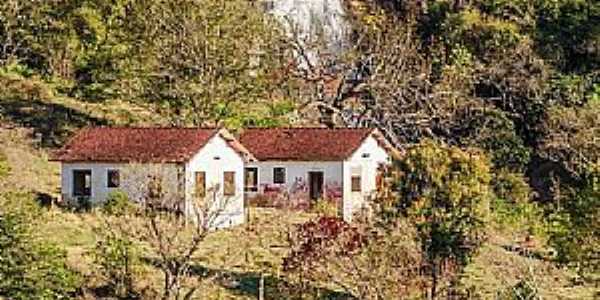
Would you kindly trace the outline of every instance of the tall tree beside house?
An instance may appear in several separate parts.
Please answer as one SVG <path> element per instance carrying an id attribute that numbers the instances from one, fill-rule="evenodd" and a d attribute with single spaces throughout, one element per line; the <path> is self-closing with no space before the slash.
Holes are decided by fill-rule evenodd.
<path id="1" fill-rule="evenodd" d="M 10 67 L 16 64 L 25 67 L 11 68 L 23 71 L 28 75 L 39 74 L 49 81 L 53 81 L 59 92 L 86 101 L 102 101 L 116 98 L 150 103 L 175 124 L 186 125 L 223 120 L 232 127 L 240 127 L 244 125 L 267 126 L 285 122 L 285 115 L 295 107 L 286 92 L 284 70 L 289 57 L 284 36 L 279 30 L 280 26 L 251 1 L 195 0 L 162 1 L 154 0 L 124 0 L 110 1 L 88 0 L 8 0 L 0 3 L 0 67 Z"/>
<path id="2" fill-rule="evenodd" d="M 491 178 L 489 161 L 486 156 L 476 150 L 463 150 L 430 142 L 424 142 L 408 150 L 407 154 L 397 162 L 393 172 L 395 197 L 384 198 L 380 203 L 383 207 L 382 217 L 392 222 L 398 218 L 408 218 L 416 227 L 418 240 L 422 246 L 423 258 L 427 272 L 431 279 L 430 297 L 437 298 L 442 291 L 448 292 L 447 287 L 475 253 L 486 237 L 486 226 L 492 194 L 490 183 Z"/>
<path id="3" fill-rule="evenodd" d="M 424 139 L 431 138 L 462 146 L 475 146 L 487 150 L 494 161 L 494 168 L 507 168 L 521 172 L 534 170 L 538 164 L 537 146 L 543 134 L 540 128 L 550 107 L 557 103 L 565 105 L 584 105 L 598 84 L 597 60 L 600 55 L 596 33 L 600 30 L 600 5 L 592 1 L 446 1 L 431 0 L 415 3 L 408 1 L 355 1 L 351 9 L 356 47 L 351 49 L 345 59 L 335 63 L 330 69 L 342 70 L 341 80 L 327 80 L 327 76 L 316 77 L 330 85 L 328 89 L 334 91 L 333 95 L 312 100 L 328 113 L 342 116 L 342 123 L 353 126 L 367 124 L 378 127 L 398 143 L 417 143 Z M 575 43 L 566 44 L 556 37 L 564 34 Z"/>

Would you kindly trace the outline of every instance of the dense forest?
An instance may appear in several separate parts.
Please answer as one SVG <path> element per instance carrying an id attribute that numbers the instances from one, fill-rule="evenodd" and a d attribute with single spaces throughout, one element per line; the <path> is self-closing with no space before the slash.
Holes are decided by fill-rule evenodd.
<path id="1" fill-rule="evenodd" d="M 345 29 L 340 47 L 331 47 L 326 31 L 305 35 L 292 23 L 267 13 L 265 0 L 3 0 L 0 4 L 0 127 L 34 128 L 30 138 L 38 140 L 41 153 L 57 149 L 74 130 L 89 125 L 225 126 L 235 131 L 246 127 L 309 126 L 378 128 L 402 153 L 387 174 L 386 189 L 375 203 L 377 220 L 354 226 L 326 216 L 305 223 L 289 239 L 290 246 L 276 272 L 260 263 L 260 284 L 264 284 L 263 273 L 285 277 L 285 284 L 267 284 L 266 298 L 331 299 L 313 282 L 326 282 L 345 293 L 339 299 L 397 299 L 427 297 L 431 299 L 490 299 L 490 295 L 479 293 L 466 276 L 474 259 L 494 235 L 519 232 L 521 240 L 538 244 L 526 253 L 573 273 L 575 284 L 596 289 L 586 297 L 599 297 L 600 270 L 600 2 L 592 0 L 343 0 Z M 56 299 L 82 295 L 83 277 L 69 267 L 60 244 L 32 242 L 39 216 L 46 213 L 28 200 L 35 197 L 1 181 L 15 171 L 5 153 L 12 147 L 7 138 L 0 150 L 0 299 Z M 133 242 L 112 231 L 95 250 L 95 260 L 117 298 L 153 297 L 167 299 L 187 299 L 196 291 L 188 281 L 175 281 L 151 295 L 133 287 L 129 264 L 144 264 L 142 258 L 134 259 Z M 552 287 L 538 287 L 532 278 L 524 276 L 492 299 L 541 299 Z M 166 274 L 189 277 L 192 261 L 178 245 L 161 259 Z M 111 115 L 115 103 L 133 109 Z M 207 234 L 191 233 L 199 248 Z M 110 207 L 106 223 L 117 222 Z M 83 114 L 77 107 L 92 107 L 92 114 Z"/>

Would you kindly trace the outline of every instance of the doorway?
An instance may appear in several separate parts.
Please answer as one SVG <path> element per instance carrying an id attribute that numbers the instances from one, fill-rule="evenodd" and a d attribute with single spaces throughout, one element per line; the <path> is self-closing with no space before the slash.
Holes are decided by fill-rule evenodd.
<path id="1" fill-rule="evenodd" d="M 92 187 L 91 182 L 91 174 L 92 176 L 91 170 L 73 170 L 73 196 L 83 196 L 87 197 L 91 196 L 91 191 Z"/>
<path id="2" fill-rule="evenodd" d="M 310 200 L 317 200 L 321 198 L 322 198 L 323 193 L 323 189 L 324 173 L 321 171 L 310 171 L 309 173 L 308 171 L 309 189 Z"/>

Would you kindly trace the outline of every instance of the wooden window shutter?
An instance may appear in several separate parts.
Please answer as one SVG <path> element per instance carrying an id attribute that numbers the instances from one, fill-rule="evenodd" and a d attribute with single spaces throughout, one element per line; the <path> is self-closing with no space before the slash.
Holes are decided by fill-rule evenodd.
<path id="1" fill-rule="evenodd" d="M 351 172 L 351 191 L 354 192 L 360 192 L 362 191 L 361 182 L 361 178 L 362 168 L 360 167 L 352 167 Z"/>
<path id="2" fill-rule="evenodd" d="M 195 172 L 195 193 L 197 198 L 204 198 L 206 195 L 206 173 L 203 171 L 197 171 L 199 172 Z"/>
<path id="3" fill-rule="evenodd" d="M 147 198 L 151 200 L 159 200 L 164 196 L 163 193 L 163 188 L 162 177 L 161 177 L 157 175 L 149 175 L 148 181 L 148 185 Z"/>
<path id="4" fill-rule="evenodd" d="M 227 171 L 228 172 L 224 172 L 224 183 L 223 192 L 225 196 L 231 196 L 235 195 L 235 189 L 236 191 L 235 182 L 235 172 Z"/>
<path id="5" fill-rule="evenodd" d="M 361 192 L 361 179 L 360 175 L 353 175 L 351 178 L 351 188 L 352 192 Z"/>

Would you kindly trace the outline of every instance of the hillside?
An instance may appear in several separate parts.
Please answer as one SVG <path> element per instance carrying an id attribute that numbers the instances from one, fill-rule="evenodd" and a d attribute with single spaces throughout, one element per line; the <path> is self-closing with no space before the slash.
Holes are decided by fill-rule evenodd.
<path id="1" fill-rule="evenodd" d="M 59 185 L 59 165 L 48 161 L 48 153 L 54 148 L 39 140 L 39 132 L 64 138 L 78 127 L 97 124 L 149 124 L 151 118 L 134 121 L 126 116 L 139 116 L 142 108 L 118 102 L 100 105 L 87 103 L 66 97 L 47 97 L 42 99 L 19 99 L 3 102 L 0 154 L 4 153 L 11 174 L 3 180 L 2 191 L 12 190 L 29 191 L 41 199 L 47 196 L 57 197 Z M 258 291 L 260 272 L 265 271 L 272 275 L 279 273 L 285 250 L 276 249 L 287 242 L 282 238 L 289 226 L 317 216 L 313 214 L 300 214 L 290 211 L 273 211 L 262 209 L 253 209 L 254 218 L 249 226 L 212 234 L 201 250 L 195 262 L 198 266 L 214 268 L 217 277 L 203 283 L 198 299 L 254 299 Z M 461 288 L 474 292 L 473 296 L 489 299 L 501 294 L 511 292 L 511 288 L 521 282 L 532 285 L 544 299 L 594 299 L 595 287 L 572 282 L 576 277 L 574 273 L 538 258 L 530 258 L 506 247 L 519 244 L 523 238 L 523 224 L 517 223 L 508 228 L 498 225 L 493 237 L 483 248 L 461 277 Z M 57 208 L 53 208 L 45 212 L 45 220 L 39 228 L 44 238 L 65 248 L 68 254 L 68 265 L 88 278 L 84 300 L 95 295 L 98 279 L 93 271 L 93 261 L 89 254 L 94 249 L 97 239 L 96 231 L 100 221 L 98 213 L 77 213 Z M 147 264 L 140 285 L 157 284 L 161 280 L 153 275 L 157 271 Z M 267 280 L 266 299 L 276 299 L 279 292 L 277 280 L 272 278 Z M 60 127 L 28 127 L 28 124 L 60 123 Z M 243 259 L 249 255 L 260 257 L 257 261 Z M 49 88 L 42 83 L 38 83 L 37 89 Z M 40 118 L 46 118 L 44 122 L 29 123 Z M 244 249 L 239 248 L 239 240 L 244 240 Z M 38 113 L 41 107 L 52 109 Z M 284 224 L 273 220 L 290 220 Z M 250 235 L 246 228 L 252 228 Z"/>
<path id="2" fill-rule="evenodd" d="M 404 1 L 377 0 L 319 1 L 178 0 L 174 1 L 4 0 L 0 6 L 0 299 L 187 299 L 243 299 L 333 299 L 598 299 L 600 295 L 600 64 L 600 2 L 590 0 L 476 1 L 448 0 Z M 249 127 L 315 126 L 376 128 L 403 154 L 379 172 L 378 191 L 370 196 L 370 217 L 348 224 L 334 217 L 336 207 L 326 199 L 315 201 L 307 211 L 280 209 L 265 196 L 249 206 L 250 221 L 243 226 L 212 232 L 199 230 L 172 212 L 131 203 L 126 195 L 113 193 L 108 204 L 93 207 L 48 205 L 60 196 L 60 166 L 48 158 L 82 127 L 117 126 L 223 126 L 234 132 Z"/>

